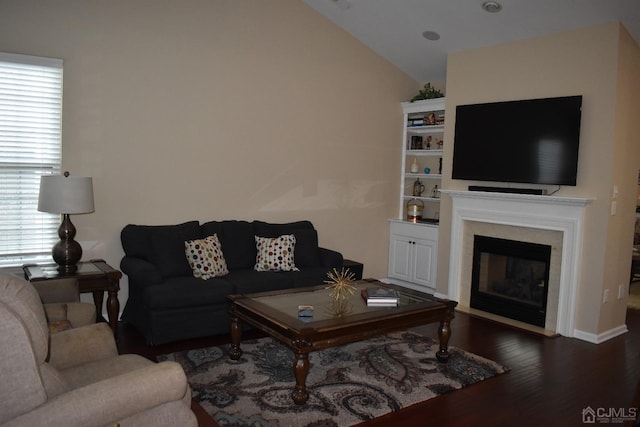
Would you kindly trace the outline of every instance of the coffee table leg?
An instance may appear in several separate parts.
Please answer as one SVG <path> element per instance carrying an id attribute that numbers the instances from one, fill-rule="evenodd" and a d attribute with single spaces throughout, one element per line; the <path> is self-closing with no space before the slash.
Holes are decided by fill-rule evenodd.
<path id="1" fill-rule="evenodd" d="M 242 354 L 242 351 L 240 347 L 241 335 L 241 327 L 240 322 L 238 318 L 232 318 L 230 334 L 231 334 L 231 344 L 229 352 L 229 355 L 232 360 L 239 360 Z"/>
<path id="2" fill-rule="evenodd" d="M 450 323 L 454 316 L 453 310 L 447 310 L 444 318 L 440 322 L 440 326 L 438 330 L 439 344 L 439 350 L 436 354 L 437 359 L 441 362 L 445 363 L 449 360 L 448 344 L 451 334 L 451 327 Z"/>
<path id="3" fill-rule="evenodd" d="M 293 367 L 296 380 L 296 385 L 292 395 L 293 401 L 298 405 L 303 405 L 308 400 L 308 393 L 306 390 L 306 380 L 309 370 L 309 366 L 308 353 L 298 352 L 296 354 L 296 359 Z"/>

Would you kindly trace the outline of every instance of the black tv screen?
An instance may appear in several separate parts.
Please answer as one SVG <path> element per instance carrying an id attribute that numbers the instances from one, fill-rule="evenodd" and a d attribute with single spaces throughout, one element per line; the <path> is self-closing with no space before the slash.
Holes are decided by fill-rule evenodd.
<path id="1" fill-rule="evenodd" d="M 466 180 L 561 185 L 576 186 L 581 115 L 582 96 L 563 97 L 512 101 L 457 106 L 455 128 L 452 178 Z"/>

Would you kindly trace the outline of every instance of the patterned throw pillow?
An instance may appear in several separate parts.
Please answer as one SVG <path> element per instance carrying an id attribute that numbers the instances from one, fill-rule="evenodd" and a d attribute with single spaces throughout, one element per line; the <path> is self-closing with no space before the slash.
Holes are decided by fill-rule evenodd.
<path id="1" fill-rule="evenodd" d="M 223 276 L 229 273 L 217 234 L 202 239 L 185 241 L 185 253 L 190 266 L 193 272 L 193 277 L 205 280 L 211 278 Z"/>
<path id="2" fill-rule="evenodd" d="M 294 262 L 294 252 L 296 241 L 295 235 L 291 234 L 272 238 L 266 237 L 255 236 L 256 247 L 257 251 L 256 262 L 254 269 L 257 271 L 299 271 Z"/>

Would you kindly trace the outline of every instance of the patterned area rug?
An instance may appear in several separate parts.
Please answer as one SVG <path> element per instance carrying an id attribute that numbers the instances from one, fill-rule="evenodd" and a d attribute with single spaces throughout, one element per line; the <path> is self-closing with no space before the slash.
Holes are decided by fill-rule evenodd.
<path id="1" fill-rule="evenodd" d="M 499 364 L 453 347 L 449 348 L 450 358 L 447 364 L 439 363 L 435 356 L 439 344 L 430 338 L 408 332 L 400 332 L 378 338 L 310 353 L 311 368 L 306 382 L 310 397 L 305 405 L 298 406 L 293 403 L 291 395 L 295 382 L 292 366 L 294 355 L 288 348 L 270 338 L 242 341 L 243 356 L 237 361 L 231 361 L 227 354 L 228 346 L 204 348 L 159 356 L 158 360 L 175 360 L 184 367 L 195 398 L 221 426 L 311 426 L 315 427 L 348 426 L 382 415 L 495 376 L 509 370 Z"/>

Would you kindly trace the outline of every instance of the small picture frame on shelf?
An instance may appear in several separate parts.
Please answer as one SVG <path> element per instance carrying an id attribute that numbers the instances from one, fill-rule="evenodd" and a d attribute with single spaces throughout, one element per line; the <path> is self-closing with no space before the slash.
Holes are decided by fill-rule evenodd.
<path id="1" fill-rule="evenodd" d="M 423 148 L 423 137 L 419 135 L 412 135 L 411 137 L 409 149 L 414 150 Z"/>

